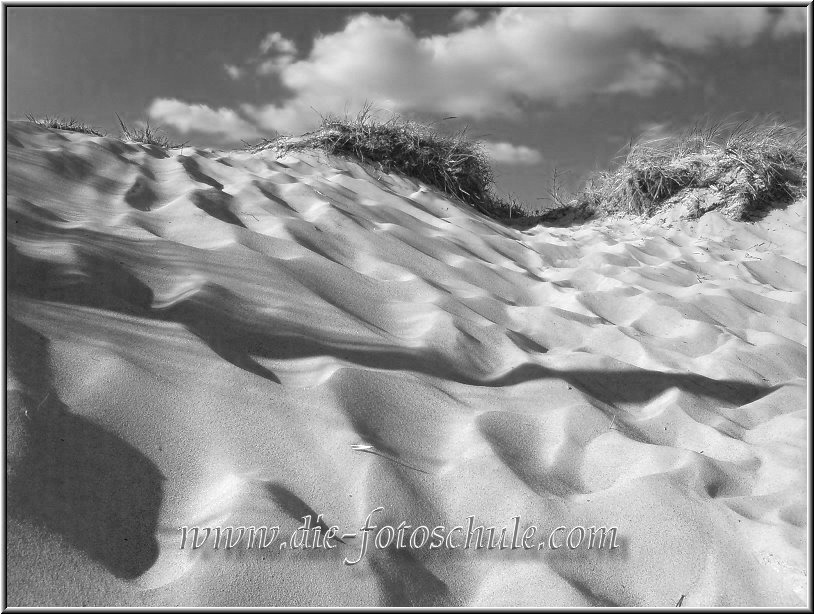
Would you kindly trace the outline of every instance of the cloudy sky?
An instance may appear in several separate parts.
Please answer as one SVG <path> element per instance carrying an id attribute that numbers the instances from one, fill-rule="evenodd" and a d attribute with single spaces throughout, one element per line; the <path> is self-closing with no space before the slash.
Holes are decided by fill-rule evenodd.
<path id="1" fill-rule="evenodd" d="M 471 136 L 484 142 L 493 159 L 499 190 L 540 206 L 555 167 L 566 185 L 577 186 L 592 169 L 606 168 L 629 140 L 647 130 L 665 130 L 703 119 L 773 113 L 788 122 L 806 124 L 805 7 L 535 7 L 513 8 L 461 7 L 300 7 L 230 8 L 58 7 L 7 7 L 7 117 L 14 120 L 27 114 L 72 116 L 115 133 L 116 112 L 129 124 L 147 120 L 165 127 L 171 135 L 198 146 L 229 147 L 278 133 L 300 133 L 317 126 L 320 114 L 355 112 L 367 100 L 387 114 L 394 112 L 453 131 L 467 125 Z"/>

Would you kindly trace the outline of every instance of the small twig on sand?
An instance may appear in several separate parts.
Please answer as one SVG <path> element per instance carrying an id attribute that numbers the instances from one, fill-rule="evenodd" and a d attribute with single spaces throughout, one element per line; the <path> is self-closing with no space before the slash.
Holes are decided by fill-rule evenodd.
<path id="1" fill-rule="evenodd" d="M 35 411 L 38 411 L 43 405 L 47 399 L 50 395 L 50 391 L 49 391 L 38 405 Z"/>
<path id="2" fill-rule="evenodd" d="M 431 475 L 429 472 L 413 466 L 404 463 L 396 459 L 394 459 L 379 452 L 371 445 L 363 444 L 352 444 L 351 449 L 355 451 L 363 452 L 376 455 L 381 457 L 394 463 L 413 470 L 429 475 Z"/>
<path id="3" fill-rule="evenodd" d="M 683 603 L 685 596 L 686 595 L 682 594 L 675 607 L 681 607 Z"/>
<path id="4" fill-rule="evenodd" d="M 50 395 L 50 391 L 46 393 L 46 394 L 37 406 L 33 412 L 31 412 L 28 409 L 24 410 L 24 416 L 28 419 L 32 419 L 32 413 L 37 413 L 44 404 Z"/>

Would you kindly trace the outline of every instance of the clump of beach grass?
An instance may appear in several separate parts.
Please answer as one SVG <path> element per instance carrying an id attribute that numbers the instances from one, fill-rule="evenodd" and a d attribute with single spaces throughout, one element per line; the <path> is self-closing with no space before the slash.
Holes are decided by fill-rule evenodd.
<path id="1" fill-rule="evenodd" d="M 333 155 L 351 157 L 374 166 L 384 172 L 397 172 L 423 182 L 474 207 L 485 214 L 502 221 L 518 221 L 529 218 L 530 213 L 515 199 L 498 196 L 494 191 L 494 176 L 486 151 L 479 142 L 468 137 L 465 128 L 451 135 L 442 134 L 431 125 L 407 119 L 395 114 L 384 120 L 379 119 L 370 104 L 366 104 L 355 117 L 330 115 L 322 118 L 321 125 L 315 130 L 298 137 L 280 136 L 249 147 L 250 152 L 273 148 L 283 153 L 294 150 L 318 149 Z"/>
<path id="2" fill-rule="evenodd" d="M 170 140 L 161 127 L 153 127 L 147 122 L 143 128 L 136 128 L 127 126 L 118 114 L 116 116 L 120 126 L 122 140 L 134 143 L 139 143 L 156 146 L 162 149 L 175 149 L 184 147 L 187 143 L 177 143 Z"/>
<path id="3" fill-rule="evenodd" d="M 630 144 L 627 153 L 615 169 L 593 174 L 583 192 L 571 204 L 602 214 L 626 214 L 651 216 L 683 199 L 683 204 L 688 205 L 688 217 L 699 217 L 710 210 L 719 210 L 723 214 L 738 220 L 756 219 L 777 204 L 788 203 L 805 195 L 807 167 L 806 134 L 803 129 L 769 119 L 752 119 L 734 123 L 698 124 L 680 133 L 667 135 L 644 135 Z"/>
<path id="4" fill-rule="evenodd" d="M 49 116 L 37 117 L 30 115 L 26 115 L 26 119 L 33 123 L 47 128 L 63 130 L 93 135 L 102 137 L 106 134 L 99 129 L 88 125 L 72 117 L 68 119 L 56 116 Z"/>

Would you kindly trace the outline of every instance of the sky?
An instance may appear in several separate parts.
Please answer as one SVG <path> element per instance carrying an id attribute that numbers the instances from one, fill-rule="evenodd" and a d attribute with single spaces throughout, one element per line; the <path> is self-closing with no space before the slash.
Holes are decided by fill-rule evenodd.
<path id="1" fill-rule="evenodd" d="M 323 114 L 353 115 L 367 102 L 385 119 L 395 113 L 451 133 L 466 127 L 469 136 L 482 142 L 492 161 L 499 193 L 514 196 L 534 208 L 549 206 L 553 174 L 565 189 L 578 188 L 592 171 L 609 167 L 630 141 L 644 133 L 659 134 L 697 123 L 770 114 L 785 122 L 806 126 L 806 7 L 613 7 L 334 7 L 22 7 L 6 6 L 6 119 L 48 115 L 74 117 L 116 135 L 116 113 L 128 124 L 162 126 L 171 137 L 201 147 L 232 148 L 278 134 L 299 134 L 317 127 Z"/>

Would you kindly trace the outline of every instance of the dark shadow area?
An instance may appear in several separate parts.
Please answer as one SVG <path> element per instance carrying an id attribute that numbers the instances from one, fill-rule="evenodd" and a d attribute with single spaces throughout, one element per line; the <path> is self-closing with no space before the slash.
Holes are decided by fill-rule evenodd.
<path id="1" fill-rule="evenodd" d="M 132 315 L 148 315 L 153 301 L 153 291 L 117 261 L 103 258 L 93 253 L 82 253 L 79 257 L 80 263 L 58 263 L 32 258 L 20 252 L 12 243 L 7 243 L 7 254 L 8 290 L 36 299 L 99 308 Z"/>
<path id="2" fill-rule="evenodd" d="M 202 172 L 196 159 L 181 155 L 177 155 L 176 158 L 189 176 L 195 181 L 209 185 L 219 191 L 223 189 L 223 184 Z"/>
<path id="3" fill-rule="evenodd" d="M 274 186 L 278 185 L 271 182 L 258 180 L 254 180 L 253 183 L 260 193 L 265 197 L 281 207 L 296 214 L 297 210 L 290 205 L 284 200 L 275 195 L 267 186 Z M 263 208 L 271 213 L 276 213 L 273 209 L 269 210 L 264 207 Z"/>
<path id="4" fill-rule="evenodd" d="M 154 144 L 144 143 L 138 142 L 138 145 L 150 156 L 157 159 L 164 159 L 169 157 L 169 153 L 159 146 Z"/>
<path id="5" fill-rule="evenodd" d="M 14 136 L 9 132 L 7 130 L 7 145 L 20 148 L 25 148 L 22 142 Z"/>
<path id="6" fill-rule="evenodd" d="M 586 583 L 576 579 L 567 577 L 562 574 L 558 574 L 577 591 L 590 600 L 592 607 L 620 607 L 621 604 L 619 604 L 608 598 L 603 597 L 594 592 Z"/>
<path id="7" fill-rule="evenodd" d="M 376 231 L 376 224 L 368 220 L 361 216 L 345 210 L 338 206 L 334 206 L 333 211 L 347 219 L 352 223 L 366 231 Z"/>
<path id="8" fill-rule="evenodd" d="M 7 386 L 5 410 L 6 479 L 8 484 L 18 472 L 32 444 L 32 440 L 29 427 L 29 419 L 45 411 L 50 407 L 46 402 L 50 395 L 52 376 L 49 359 L 50 351 L 50 343 L 46 337 L 11 317 L 7 317 L 6 324 L 7 361 L 8 377 L 20 385 Z"/>
<path id="9" fill-rule="evenodd" d="M 235 365 L 268 378 L 268 371 L 253 360 L 252 356 L 270 359 L 292 359 L 323 355 L 329 356 L 361 366 L 381 369 L 415 371 L 458 381 L 477 383 L 475 379 L 462 376 L 446 365 L 444 357 L 436 352 L 417 349 L 402 349 L 392 346 L 378 346 L 338 342 L 310 337 L 290 330 L 290 323 L 279 322 L 279 332 L 274 331 L 276 323 L 269 316 L 258 317 L 257 323 L 231 315 L 218 305 L 240 304 L 226 289 L 209 284 L 195 295 L 164 310 L 153 310 L 154 318 L 179 322 L 198 336 L 217 353 Z"/>
<path id="10" fill-rule="evenodd" d="M 392 547 L 383 550 L 374 548 L 368 551 L 371 569 L 376 577 L 381 589 L 385 607 L 439 607 L 461 605 L 455 602 L 446 584 L 426 567 L 408 548 L 402 549 Z"/>
<path id="11" fill-rule="evenodd" d="M 19 322 L 11 316 L 7 316 L 6 325 L 7 367 L 21 383 L 26 390 L 39 391 L 45 391 L 49 389 L 52 376 L 48 359 L 50 344 L 47 338 L 31 328 Z"/>
<path id="12" fill-rule="evenodd" d="M 556 378 L 561 379 L 587 394 L 609 404 L 630 403 L 646 403 L 671 388 L 677 388 L 686 393 L 711 398 L 720 402 L 738 405 L 750 403 L 772 392 L 776 388 L 733 380 L 718 380 L 692 373 L 671 373 L 642 369 L 620 371 L 610 370 L 564 370 L 550 369 L 534 363 L 527 363 L 514 368 L 506 374 L 482 384 L 492 386 L 506 386 L 538 379 Z"/>
<path id="13" fill-rule="evenodd" d="M 158 202 L 158 197 L 146 176 L 138 176 L 133 184 L 124 195 L 125 202 L 130 206 L 141 211 L 150 211 L 154 205 Z"/>
<path id="14" fill-rule="evenodd" d="M 52 230 L 54 226 L 66 223 L 66 220 L 57 214 L 44 207 L 40 207 L 23 198 L 15 197 L 7 199 L 6 218 L 9 228 L 15 230 L 19 227 L 35 230 L 41 230 L 45 231 Z"/>
<path id="15" fill-rule="evenodd" d="M 214 352 L 235 366 L 279 384 L 280 380 L 274 373 L 257 362 L 251 356 L 273 357 L 275 353 L 265 346 L 270 342 L 256 333 L 250 325 L 237 320 L 218 306 L 241 303 L 236 299 L 231 299 L 229 293 L 225 289 L 208 285 L 205 291 L 201 291 L 189 299 L 180 302 L 164 310 L 154 310 L 151 317 L 178 322 L 199 338 Z"/>
<path id="16" fill-rule="evenodd" d="M 534 352 L 542 354 L 547 353 L 549 350 L 526 335 L 517 331 L 507 330 L 506 335 L 510 340 L 522 350 L 528 352 Z"/>
<path id="17" fill-rule="evenodd" d="M 234 197 L 217 189 L 210 189 L 208 190 L 198 190 L 192 193 L 191 198 L 192 202 L 195 206 L 209 215 L 223 222 L 245 228 L 246 227 L 240 219 L 231 211 L 229 206 Z"/>
<path id="18" fill-rule="evenodd" d="M 7 514 L 22 521 L 36 523 L 62 536 L 120 578 L 131 579 L 139 576 L 152 566 L 158 555 L 158 544 L 155 538 L 162 495 L 163 478 L 154 464 L 134 447 L 87 419 L 71 413 L 53 390 L 50 363 L 50 343 L 46 337 L 12 317 L 7 317 L 6 323 L 9 369 L 22 385 L 20 402 L 9 403 L 16 408 L 13 416 L 10 410 L 6 418 L 14 428 L 9 428 L 7 436 Z M 24 276 L 9 263 L 9 281 L 37 294 L 37 279 Z M 73 298 L 81 296 L 80 292 L 67 295 Z"/>
<path id="19" fill-rule="evenodd" d="M 59 151 L 43 151 L 42 155 L 46 162 L 49 169 L 60 176 L 78 181 L 85 179 L 94 171 L 94 167 L 90 161 L 67 150 Z"/>
<path id="20" fill-rule="evenodd" d="M 765 200 L 756 203 L 746 211 L 744 212 L 742 217 L 743 221 L 754 222 L 761 221 L 771 213 L 776 210 L 784 210 L 803 197 L 798 194 L 791 194 L 766 198 Z M 779 171 L 781 182 L 784 181 L 790 186 L 799 187 L 801 184 L 799 177 L 796 177 L 786 169 L 783 169 Z"/>
<path id="21" fill-rule="evenodd" d="M 29 447 L 8 486 L 7 510 L 10 516 L 35 522 L 60 535 L 103 565 L 116 576 L 123 579 L 134 579 L 149 569 L 158 557 L 158 544 L 155 538 L 163 492 L 163 476 L 147 457 L 118 437 L 86 419 L 70 413 L 53 392 L 47 398 L 45 411 L 35 414 L 28 423 Z"/>
<path id="22" fill-rule="evenodd" d="M 293 225 L 288 228 L 289 235 L 298 243 L 310 251 L 331 262 L 345 266 L 336 252 L 342 253 L 336 245 L 326 241 L 325 244 L 321 244 L 319 240 L 314 238 L 314 234 L 311 229 Z M 324 232 L 319 228 L 314 226 L 313 230 L 319 233 Z"/>
<path id="23" fill-rule="evenodd" d="M 306 517 L 310 518 L 310 525 L 312 528 L 319 527 L 322 531 L 322 537 L 326 534 L 330 528 L 328 524 L 319 518 L 319 514 L 311 508 L 308 504 L 287 488 L 278 482 L 273 482 L 269 481 L 264 483 L 264 488 L 266 492 L 275 503 L 278 506 L 288 515 L 300 523 L 303 523 Z M 335 537 L 334 539 L 344 544 L 345 543 L 340 537 Z"/>

